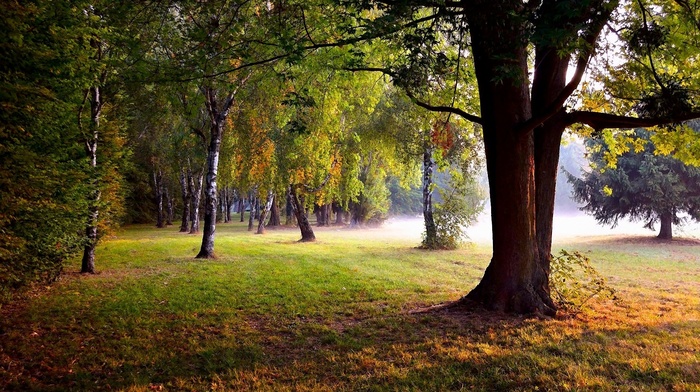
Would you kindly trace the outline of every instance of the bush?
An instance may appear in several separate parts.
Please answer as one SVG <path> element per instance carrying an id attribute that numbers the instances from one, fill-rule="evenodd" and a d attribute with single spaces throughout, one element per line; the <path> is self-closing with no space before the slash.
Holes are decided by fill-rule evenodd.
<path id="1" fill-rule="evenodd" d="M 551 264 L 550 283 L 553 298 L 559 307 L 566 310 L 579 311 L 594 297 L 616 299 L 615 290 L 608 285 L 605 278 L 591 265 L 589 258 L 578 252 L 569 252 L 565 250 L 561 250 L 558 256 L 552 256 Z"/>

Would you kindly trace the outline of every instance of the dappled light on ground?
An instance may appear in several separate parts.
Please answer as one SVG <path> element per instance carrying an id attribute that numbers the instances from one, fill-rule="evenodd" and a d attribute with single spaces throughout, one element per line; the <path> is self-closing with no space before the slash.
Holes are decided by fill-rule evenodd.
<path id="1" fill-rule="evenodd" d="M 218 229 L 218 260 L 194 260 L 198 238 L 171 231 L 140 227 L 129 228 L 101 246 L 102 269 L 96 277 L 69 273 L 53 286 L 36 290 L 35 295 L 0 310 L 0 390 L 257 391 L 452 390 L 516 391 L 557 390 L 691 391 L 700 389 L 700 248 L 689 241 L 659 244 L 634 237 L 587 237 L 561 245 L 585 253 L 617 291 L 617 300 L 594 301 L 580 313 L 561 312 L 555 319 L 533 319 L 461 307 L 435 307 L 456 301 L 477 283 L 491 255 L 488 246 L 477 245 L 454 251 L 429 252 L 415 248 L 415 237 L 397 235 L 393 230 L 320 228 L 317 243 L 305 244 L 294 242 L 299 233 L 293 230 L 271 231 L 264 236 L 249 234 L 242 225 L 221 225 Z M 69 272 L 78 268 L 78 261 L 68 267 Z"/>

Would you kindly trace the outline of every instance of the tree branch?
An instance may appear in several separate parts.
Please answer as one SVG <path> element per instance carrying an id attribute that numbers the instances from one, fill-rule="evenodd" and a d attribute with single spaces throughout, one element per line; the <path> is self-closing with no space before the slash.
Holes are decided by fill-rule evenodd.
<path id="1" fill-rule="evenodd" d="M 334 47 L 340 47 L 370 40 L 392 34 L 409 27 L 415 26 L 421 23 L 435 19 L 444 14 L 440 9 L 438 12 L 412 21 L 402 25 L 399 25 L 385 32 L 371 34 L 367 33 L 357 37 L 333 42 L 329 42 L 307 45 L 300 48 L 299 51 L 311 51 L 319 49 Z M 182 81 L 191 81 L 203 78 L 212 78 L 235 72 L 243 69 L 274 62 L 291 56 L 293 52 L 286 52 L 278 55 L 247 63 L 215 73 L 179 80 Z"/>
<path id="2" fill-rule="evenodd" d="M 435 112 L 450 113 L 458 115 L 468 121 L 483 125 L 481 118 L 475 115 L 469 113 L 461 109 L 452 106 L 434 105 L 422 101 L 415 97 L 412 93 L 405 89 L 403 89 L 408 98 L 415 104 L 427 110 Z M 396 77 L 396 73 L 390 70 L 390 69 L 374 67 L 361 67 L 357 68 L 344 68 L 344 70 L 354 72 L 359 71 L 380 72 L 393 78 Z"/>
<path id="3" fill-rule="evenodd" d="M 584 38 L 584 47 L 578 57 L 575 73 L 571 79 L 557 97 L 546 109 L 542 114 L 531 118 L 520 125 L 518 131 L 524 133 L 531 131 L 538 127 L 559 112 L 568 98 L 574 93 L 578 87 L 587 68 L 588 63 L 595 52 L 595 44 L 613 9 L 610 9 L 598 17 L 597 21 L 591 26 Z"/>
<path id="4" fill-rule="evenodd" d="M 585 124 L 597 130 L 601 130 L 607 128 L 625 128 L 648 127 L 672 123 L 676 123 L 694 119 L 700 118 L 700 112 L 690 112 L 685 114 L 672 117 L 658 118 L 641 118 L 618 115 L 585 111 L 575 111 L 566 115 L 565 122 L 566 126 L 577 124 Z"/>
<path id="5" fill-rule="evenodd" d="M 406 95 L 417 105 L 427 110 L 435 112 L 439 112 L 450 113 L 458 115 L 467 120 L 477 124 L 483 125 L 482 119 L 475 115 L 468 113 L 461 109 L 449 106 L 433 105 L 427 103 L 419 100 L 409 92 L 405 91 Z"/>

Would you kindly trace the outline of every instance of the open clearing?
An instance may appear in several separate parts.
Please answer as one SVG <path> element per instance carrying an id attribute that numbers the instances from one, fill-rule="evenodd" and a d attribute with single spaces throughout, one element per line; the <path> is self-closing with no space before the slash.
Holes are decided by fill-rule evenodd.
<path id="1" fill-rule="evenodd" d="M 130 226 L 99 246 L 96 276 L 77 275 L 79 260 L 71 261 L 59 283 L 30 292 L 26 298 L 0 309 L 0 390 L 108 390 L 151 391 L 190 390 L 205 391 L 244 390 L 280 391 L 405 390 L 426 391 L 453 390 L 516 391 L 545 390 L 700 391 L 700 241 L 692 237 L 663 243 L 640 235 L 560 236 L 553 248 L 583 251 L 617 291 L 618 301 L 596 301 L 580 313 L 561 313 L 556 319 L 536 320 L 468 309 L 417 311 L 460 298 L 478 282 L 490 257 L 490 246 L 482 241 L 456 251 L 427 252 L 415 249 L 419 236 L 414 231 L 317 229 L 318 243 L 300 244 L 297 230 L 271 230 L 264 236 L 250 234 L 241 223 L 217 225 L 217 261 L 194 260 L 201 237 L 178 233 L 175 227 L 159 230 L 145 226 Z M 392 222 L 388 228 L 406 226 L 408 222 Z"/>

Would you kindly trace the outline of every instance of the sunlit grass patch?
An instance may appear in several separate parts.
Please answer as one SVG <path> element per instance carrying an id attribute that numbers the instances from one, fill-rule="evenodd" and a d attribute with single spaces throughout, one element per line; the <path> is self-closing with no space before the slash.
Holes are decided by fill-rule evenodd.
<path id="1" fill-rule="evenodd" d="M 200 237 L 142 226 L 128 228 L 99 248 L 98 276 L 79 276 L 77 260 L 67 267 L 69 273 L 41 294 L 4 309 L 0 323 L 0 390 L 254 390 L 271 391 L 416 390 L 624 390 L 700 390 L 700 287 L 697 276 L 700 247 L 670 244 L 581 241 L 557 246 L 585 253 L 619 293 L 620 301 L 593 302 L 580 313 L 562 314 L 557 319 L 535 320 L 464 309 L 431 309 L 431 305 L 457 300 L 477 283 L 490 257 L 488 247 L 474 246 L 454 251 L 429 252 L 417 249 L 415 240 L 379 231 L 319 230 L 317 244 L 300 244 L 295 230 L 272 230 L 263 236 L 250 234 L 242 224 L 217 225 L 217 260 L 194 260 Z"/>

